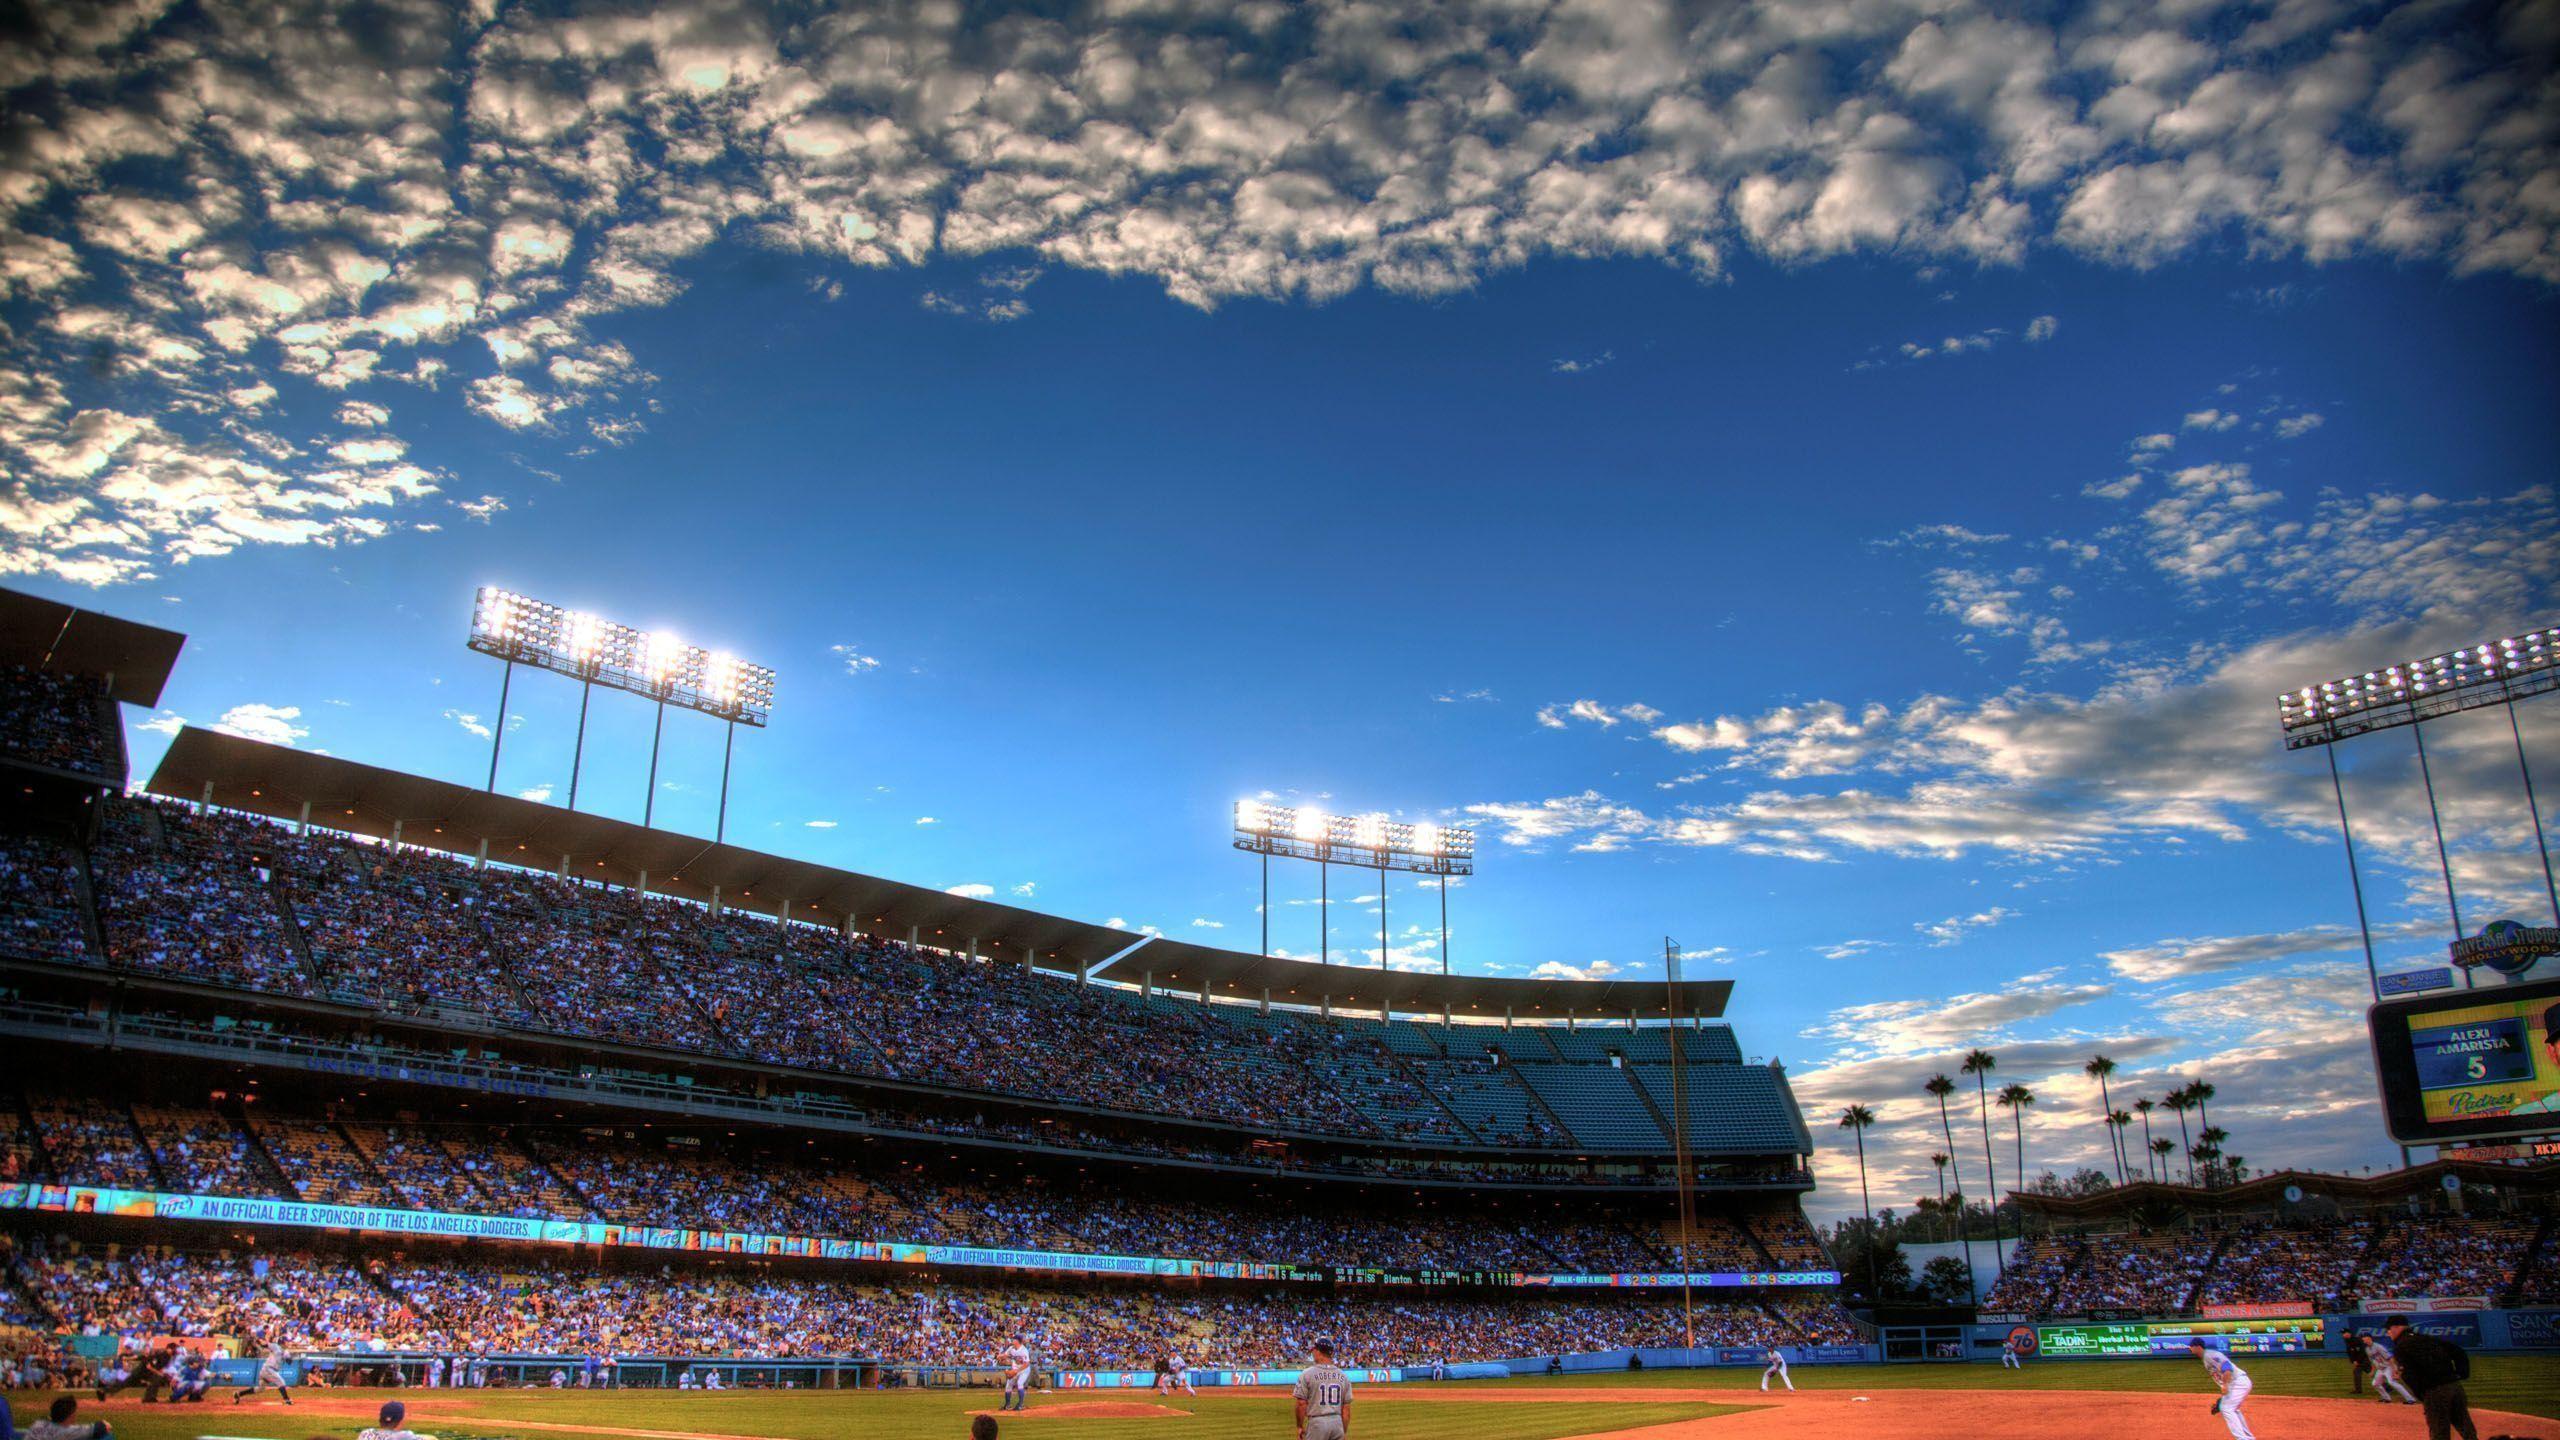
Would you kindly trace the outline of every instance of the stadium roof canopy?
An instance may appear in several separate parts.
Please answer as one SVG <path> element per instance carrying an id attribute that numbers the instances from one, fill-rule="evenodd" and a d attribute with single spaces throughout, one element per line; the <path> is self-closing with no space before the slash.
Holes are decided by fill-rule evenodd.
<path id="1" fill-rule="evenodd" d="M 107 677 L 114 699 L 144 707 L 156 706 L 186 638 L 180 633 L 116 618 L 12 590 L 0 589 L 0 661 L 37 670 Z"/>
<path id="2" fill-rule="evenodd" d="M 1326 997 L 1345 1009 L 1375 1010 L 1383 999 L 1399 1012 L 1536 1019 L 1664 1018 L 1670 1011 L 1666 985 L 1604 981 L 1550 981 L 1378 971 L 1262 957 L 1163 939 L 725 844 L 338 758 L 185 726 L 148 783 L 149 793 L 500 863 L 625 886 L 646 882 L 649 892 L 724 905 L 861 931 L 1009 960 L 1033 959 L 1042 966 L 1197 993 L 1205 980 L 1213 995 L 1312 1004 Z M 1682 1014 L 1721 1016 L 1732 985 L 1720 980 L 1683 985 Z"/>
<path id="3" fill-rule="evenodd" d="M 1258 999 L 1267 991 L 1271 999 L 1309 1005 L 1327 997 L 1335 1005 L 1364 1011 L 1384 1007 L 1400 1013 L 1440 1013 L 1445 1005 L 1455 1014 L 1483 1017 L 1511 1016 L 1524 1020 L 1663 1018 L 1672 1013 L 1670 988 L 1662 982 L 1539 980 L 1373 969 L 1243 953 L 1160 939 L 1101 967 L 1098 978 L 1198 994 L 1205 982 L 1211 995 Z M 1693 1019 L 1721 1016 L 1731 992 L 1731 981 L 1683 982 L 1679 996 L 1680 1013 Z"/>

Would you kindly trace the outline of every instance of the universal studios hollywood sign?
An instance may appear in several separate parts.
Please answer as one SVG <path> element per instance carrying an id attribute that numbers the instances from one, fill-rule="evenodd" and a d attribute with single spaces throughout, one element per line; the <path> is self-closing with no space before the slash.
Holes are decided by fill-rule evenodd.
<path id="1" fill-rule="evenodd" d="M 2452 964 L 2468 969 L 2484 966 L 2501 975 L 2512 977 L 2526 973 L 2544 958 L 2560 954 L 2560 927 L 2530 927 L 2514 920 L 2501 920 L 2485 925 L 2478 935 L 2456 941 L 2449 947 Z"/>

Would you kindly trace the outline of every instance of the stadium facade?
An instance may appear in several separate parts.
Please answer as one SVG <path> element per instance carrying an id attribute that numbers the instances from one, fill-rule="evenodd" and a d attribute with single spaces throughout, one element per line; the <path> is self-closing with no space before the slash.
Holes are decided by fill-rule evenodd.
<path id="1" fill-rule="evenodd" d="M 1780 1068 L 1749 1061 L 1721 1014 L 1730 986 L 1517 981 L 1325 967 L 1157 939 L 191 728 L 180 734 L 143 795 L 129 795 L 118 704 L 152 705 L 182 643 L 172 633 L 0 594 L 0 662 L 10 666 L 0 757 L 18 794 L 0 844 L 0 1026 L 11 1052 L 6 1322 L 36 1334 L 209 1337 L 381 1366 L 468 1355 L 522 1377 L 600 1353 L 665 1382 L 706 1358 L 814 1379 L 980 1367 L 1023 1330 L 1061 1383 L 1109 1384 L 1169 1352 L 1241 1375 L 1290 1361 L 1321 1330 L 1366 1367 L 1438 1366 L 1654 1347 L 1847 1353 L 1862 1337 L 1837 1303 L 1838 1278 L 1801 1212 L 1812 1142 Z M 1700 1218 L 1682 1244 L 1675 1201 L 1674 1089 L 1683 1090 Z"/>

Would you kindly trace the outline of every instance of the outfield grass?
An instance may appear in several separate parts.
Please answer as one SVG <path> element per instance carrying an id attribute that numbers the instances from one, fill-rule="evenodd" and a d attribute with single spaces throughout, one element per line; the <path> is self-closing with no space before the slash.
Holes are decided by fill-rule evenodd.
<path id="1" fill-rule="evenodd" d="M 1979 1363 L 1794 1367 L 1792 1377 L 1799 1389 L 2023 1389 L 2211 1392 L 2200 1364 L 2174 1360 L 2086 1360 L 2031 1362 L 2019 1372 Z M 2473 1405 L 2560 1420 L 2560 1361 L 2545 1357 L 2475 1356 L 2467 1390 Z M 1450 1388 L 1507 1388 L 1528 1385 L 1758 1390 L 1759 1369 L 1734 1368 L 1592 1372 L 1562 1376 L 1450 1382 Z M 2257 1393 L 2290 1396 L 2347 1396 L 2349 1371 L 2343 1357 L 2242 1357 Z"/>
<path id="2" fill-rule="evenodd" d="M 253 1437 L 257 1440 L 343 1440 L 370 1423 L 370 1418 L 323 1412 L 398 1396 L 410 1406 L 409 1425 L 445 1440 L 595 1440 L 594 1432 L 545 1429 L 528 1421 L 591 1427 L 606 1436 L 654 1431 L 817 1440 L 958 1440 L 968 1435 L 970 1412 L 994 1407 L 995 1391 L 800 1392 L 483 1392 L 413 1390 L 403 1391 L 296 1391 L 302 1405 L 234 1407 L 220 1396 L 200 1404 L 108 1407 L 78 1418 L 109 1418 L 118 1440 L 192 1440 L 199 1436 Z M 1720 1415 L 1749 1407 L 1693 1401 L 1515 1403 L 1454 1401 L 1355 1408 L 1359 1440 L 1415 1440 L 1459 1435 L 1471 1440 L 1548 1440 Z M 999 1417 L 1007 1440 L 1023 1435 L 1089 1440 L 1286 1440 L 1292 1433 L 1292 1405 L 1285 1396 L 1253 1393 L 1169 1397 L 1109 1392 L 1044 1393 L 1033 1407 L 1089 1401 L 1150 1401 L 1193 1412 L 1187 1416 L 1047 1422 Z M 41 1415 L 45 1397 L 22 1391 L 10 1398 L 22 1424 Z"/>

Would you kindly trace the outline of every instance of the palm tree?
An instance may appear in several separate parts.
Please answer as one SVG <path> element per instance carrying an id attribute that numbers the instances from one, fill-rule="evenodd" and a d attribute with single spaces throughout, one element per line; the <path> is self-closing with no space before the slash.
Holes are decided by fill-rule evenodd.
<path id="1" fill-rule="evenodd" d="M 2148 1148 L 2158 1159 L 2159 1168 L 2164 1172 L 2169 1162 L 2168 1158 L 2175 1148 L 2175 1144 L 2164 1136 L 2151 1141 Z"/>
<path id="2" fill-rule="evenodd" d="M 2108 1133 L 2115 1160 L 2118 1184 L 2122 1185 L 2126 1179 L 2120 1132 L 2113 1128 L 2114 1111 L 2108 1089 L 2108 1081 L 2117 1068 L 2117 1062 L 2098 1054 L 2084 1065 L 2084 1072 L 2097 1080 L 2101 1087 L 2102 1121 L 2110 1127 Z"/>
<path id="3" fill-rule="evenodd" d="M 2037 1100 L 2030 1088 L 2023 1083 L 2013 1083 L 2003 1087 L 1997 1098 L 1999 1103 L 2012 1114 L 2016 1148 L 2016 1174 L 2023 1189 L 2026 1170 L 2023 1153 L 2023 1115 Z"/>
<path id="4" fill-rule="evenodd" d="M 2196 1148 L 2198 1161 L 2204 1168 L 2205 1177 L 2208 1184 L 2212 1181 L 2214 1163 L 2222 1157 L 2224 1143 L 2229 1138 L 2227 1132 L 2217 1127 L 2207 1126 L 2199 1129 Z"/>
<path id="5" fill-rule="evenodd" d="M 1955 1081 L 1942 1073 L 1932 1076 L 1924 1085 L 1924 1091 L 1936 1100 L 1941 1113 L 1942 1130 L 1951 1158 L 1955 1149 L 1947 1100 L 1956 1088 Z M 1962 1204 L 1961 1173 L 1958 1169 L 1954 1174 L 1957 1230 L 1965 1252 L 1969 1294 L 1980 1294 L 1972 1255 L 1969 1230 Z"/>
<path id="6" fill-rule="evenodd" d="M 2187 1088 L 2188 1095 L 2195 1104 L 2199 1113 L 2199 1125 L 2207 1127 L 2211 1125 L 2209 1114 L 2209 1102 L 2217 1093 L 2214 1086 L 2204 1080 L 2198 1079 L 2190 1082 Z"/>
<path id="7" fill-rule="evenodd" d="M 2126 1158 L 2126 1131 L 2133 1122 L 2133 1115 L 2128 1111 L 2119 1109 L 2111 1112 L 2108 1123 L 2119 1168 L 2119 1185 L 2125 1183 L 2126 1169 L 2129 1163 Z"/>
<path id="8" fill-rule="evenodd" d="M 2236 1152 L 2224 1158 L 2227 1172 L 2235 1184 L 2246 1178 L 2245 1158 Z"/>
<path id="9" fill-rule="evenodd" d="M 1945 1212 L 1946 1189 L 1946 1168 L 1949 1162 L 1949 1155 L 1943 1152 L 1933 1152 L 1929 1157 L 1935 1170 L 1938 1192 L 1938 1212 L 1943 1220 Z"/>
<path id="10" fill-rule="evenodd" d="M 1875 1252 L 1877 1238 L 1869 1199 L 1867 1168 L 1863 1148 L 1863 1131 L 1875 1122 L 1876 1116 L 1871 1109 L 1861 1104 L 1852 1104 L 1844 1107 L 1839 1119 L 1839 1126 L 1851 1129 L 1856 1140 L 1861 1182 L 1862 1211 L 1866 1233 L 1863 1238 L 1870 1274 L 1870 1295 L 1877 1291 Z"/>
<path id="11" fill-rule="evenodd" d="M 2190 1157 L 2188 1183 L 2193 1186 L 2192 1143 L 2186 1122 L 2186 1113 L 2196 1105 L 2190 1093 L 2184 1086 L 2169 1092 L 2163 1102 L 2178 1115 L 2181 1128 L 2180 1146 Z"/>
<path id="12" fill-rule="evenodd" d="M 1977 1105 L 1982 1131 L 1986 1162 L 1986 1193 L 1992 1227 L 1995 1258 L 1995 1281 L 2005 1270 L 2005 1260 L 1999 1248 L 2000 1224 L 1998 1213 L 2000 1202 L 1996 1174 L 1996 1164 L 1989 1132 L 1987 1077 L 1996 1067 L 1996 1057 L 1990 1052 L 1978 1048 L 1967 1052 L 1959 1070 L 1977 1080 Z"/>
<path id="13" fill-rule="evenodd" d="M 2157 1180 L 2158 1176 L 2149 1155 L 2156 1152 L 2152 1140 L 2150 1116 L 2157 1103 L 2147 1097 L 2141 1097 L 2134 1102 L 2133 1109 L 2139 1114 L 2146 1133 L 2146 1177 Z"/>

